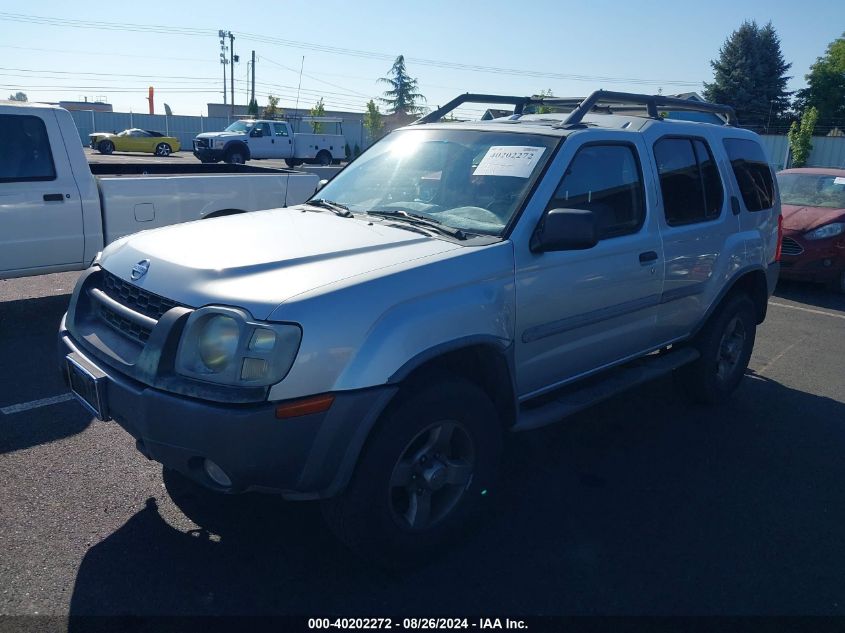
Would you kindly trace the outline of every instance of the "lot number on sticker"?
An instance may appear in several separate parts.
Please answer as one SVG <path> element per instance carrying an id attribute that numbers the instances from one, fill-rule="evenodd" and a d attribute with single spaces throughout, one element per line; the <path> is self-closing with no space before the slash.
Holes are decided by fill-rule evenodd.
<path id="1" fill-rule="evenodd" d="M 476 176 L 508 176 L 524 178 L 528 178 L 544 152 L 545 147 L 501 146 L 492 146 L 487 152 L 472 174 Z"/>

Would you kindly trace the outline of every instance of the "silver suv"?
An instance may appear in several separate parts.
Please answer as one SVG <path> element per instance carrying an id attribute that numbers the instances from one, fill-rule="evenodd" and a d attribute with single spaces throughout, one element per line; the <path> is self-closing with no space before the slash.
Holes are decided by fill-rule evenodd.
<path id="1" fill-rule="evenodd" d="M 303 205 L 148 231 L 114 242 L 79 280 L 60 330 L 61 366 L 74 393 L 99 419 L 114 419 L 134 437 L 141 453 L 200 485 L 222 492 L 273 491 L 291 499 L 322 499 L 330 527 L 356 551 L 385 560 L 413 558 L 450 538 L 476 512 L 494 483 L 502 444 L 509 433 L 543 426 L 653 377 L 673 371 L 696 399 L 710 403 L 727 397 L 742 379 L 777 276 L 781 231 L 777 187 L 757 135 L 737 127 L 730 107 L 653 96 L 600 92 L 581 100 L 466 95 L 378 142 Z M 442 122 L 444 114 L 467 102 L 513 104 L 515 114 L 486 122 Z M 724 117 L 725 125 L 671 120 L 674 112 L 693 109 Z"/>

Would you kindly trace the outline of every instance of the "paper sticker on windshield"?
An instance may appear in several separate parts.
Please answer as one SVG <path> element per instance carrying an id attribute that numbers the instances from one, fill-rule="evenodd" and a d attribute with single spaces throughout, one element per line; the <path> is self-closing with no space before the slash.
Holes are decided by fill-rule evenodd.
<path id="1" fill-rule="evenodd" d="M 834 180 L 834 184 L 839 185 L 845 185 L 845 177 L 835 177 Z"/>
<path id="2" fill-rule="evenodd" d="M 541 157 L 546 148 L 542 147 L 507 146 L 493 146 L 487 152 L 474 171 L 473 176 L 507 176 L 523 178 L 528 178 Z"/>

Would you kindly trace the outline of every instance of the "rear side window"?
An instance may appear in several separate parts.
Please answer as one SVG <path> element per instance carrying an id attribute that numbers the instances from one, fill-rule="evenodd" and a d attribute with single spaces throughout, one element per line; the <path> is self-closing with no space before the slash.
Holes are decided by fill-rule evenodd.
<path id="1" fill-rule="evenodd" d="M 746 209 L 750 211 L 758 211 L 772 208 L 774 204 L 774 189 L 771 171 L 763 150 L 759 144 L 751 140 L 728 138 L 724 140 L 724 145 L 740 190 Z"/>
<path id="2" fill-rule="evenodd" d="M 702 139 L 681 137 L 667 137 L 655 142 L 654 153 L 657 164 L 667 223 L 672 226 L 684 225 L 712 220 L 720 216 L 724 197 L 722 181 L 712 153 L 706 143 Z"/>
<path id="3" fill-rule="evenodd" d="M 603 239 L 637 232 L 643 224 L 645 216 L 644 193 L 640 164 L 632 146 L 625 144 L 602 145 L 597 144 L 581 147 L 571 162 L 548 208 L 567 208 L 591 210 L 597 218 L 599 229 L 599 238 Z"/>
<path id="4" fill-rule="evenodd" d="M 56 174 L 46 129 L 43 121 L 38 117 L 26 115 L 0 115 L 0 182 L 43 181 L 50 181 L 56 179 Z"/>

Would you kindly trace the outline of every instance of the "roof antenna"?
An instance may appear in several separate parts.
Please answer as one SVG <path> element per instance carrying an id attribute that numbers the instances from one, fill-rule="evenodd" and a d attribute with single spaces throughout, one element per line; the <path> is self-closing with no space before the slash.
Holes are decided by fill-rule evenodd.
<path id="1" fill-rule="evenodd" d="M 301 65 L 295 105 L 295 116 L 298 116 L 298 107 L 304 63 L 304 54 L 301 61 Z M 285 193 L 285 197 L 284 206 L 287 207 L 288 187 L 289 186 L 290 170 L 287 175 Z M 292 160 L 294 157 L 296 147 L 295 140 L 295 133 L 292 139 Z"/>

